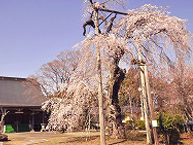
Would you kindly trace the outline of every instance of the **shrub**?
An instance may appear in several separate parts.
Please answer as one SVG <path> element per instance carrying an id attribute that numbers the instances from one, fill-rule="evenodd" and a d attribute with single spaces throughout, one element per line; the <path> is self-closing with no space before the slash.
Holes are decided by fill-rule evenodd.
<path id="1" fill-rule="evenodd" d="M 145 130 L 145 124 L 144 120 L 137 120 L 135 123 L 135 125 L 136 129 L 143 130 Z"/>
<path id="2" fill-rule="evenodd" d="M 174 143 L 178 143 L 178 142 L 180 138 L 180 134 L 178 130 L 179 130 L 178 128 L 183 122 L 184 121 L 182 116 L 178 115 L 173 115 L 169 113 L 160 113 L 160 114 L 158 118 L 158 122 L 160 133 L 164 135 L 164 142 L 167 144 Z"/>
<path id="3" fill-rule="evenodd" d="M 183 133 L 184 131 L 184 125 L 183 127 L 184 122 L 184 118 L 183 117 L 179 115 L 175 115 L 174 118 L 175 116 L 175 123 L 180 133 Z"/>

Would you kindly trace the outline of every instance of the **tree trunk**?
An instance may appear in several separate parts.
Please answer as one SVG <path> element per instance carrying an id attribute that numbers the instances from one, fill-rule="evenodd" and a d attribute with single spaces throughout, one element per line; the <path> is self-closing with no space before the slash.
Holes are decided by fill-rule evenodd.
<path id="1" fill-rule="evenodd" d="M 4 119 L 7 114 L 8 112 L 10 112 L 5 109 L 1 108 L 1 114 L 0 127 L 0 134 L 2 134 L 4 130 Z"/>
<path id="2" fill-rule="evenodd" d="M 119 65 L 114 65 L 114 66 L 111 72 L 111 77 L 110 81 L 111 85 L 109 87 L 109 91 L 111 100 L 110 113 L 109 111 L 110 117 L 110 121 L 111 133 L 110 131 L 111 137 L 116 138 L 125 138 L 125 131 L 124 126 L 122 122 L 121 109 L 119 105 L 119 101 L 118 94 L 121 84 L 125 77 L 125 73 L 124 70 L 121 69 L 117 66 Z"/>

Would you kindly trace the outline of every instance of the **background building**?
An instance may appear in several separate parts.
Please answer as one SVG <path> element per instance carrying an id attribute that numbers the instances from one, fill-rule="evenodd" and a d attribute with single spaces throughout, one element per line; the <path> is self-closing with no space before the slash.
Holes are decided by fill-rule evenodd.
<path id="1" fill-rule="evenodd" d="M 12 132 L 33 131 L 40 131 L 41 129 L 41 125 L 45 124 L 45 115 L 44 111 L 41 110 L 41 106 L 44 101 L 46 101 L 45 95 L 44 97 L 41 90 L 41 89 L 38 83 L 34 80 L 24 78 L 6 77 L 0 77 L 0 102 L 1 116 L 3 115 L 1 114 L 6 114 L 4 119 L 4 123 L 3 123 L 5 130 L 5 132 Z"/>

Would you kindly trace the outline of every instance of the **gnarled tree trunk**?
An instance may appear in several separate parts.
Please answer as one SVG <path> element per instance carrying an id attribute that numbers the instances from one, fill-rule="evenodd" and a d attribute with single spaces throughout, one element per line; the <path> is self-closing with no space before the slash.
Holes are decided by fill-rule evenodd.
<path id="1" fill-rule="evenodd" d="M 114 138 L 125 138 L 125 131 L 124 126 L 122 122 L 121 109 L 119 105 L 119 99 L 118 94 L 121 84 L 125 77 L 125 71 L 119 68 L 118 63 L 114 63 L 114 64 L 111 71 L 111 76 L 110 80 L 109 93 L 111 100 L 111 104 L 109 108 L 109 121 L 111 129 L 110 135 Z"/>

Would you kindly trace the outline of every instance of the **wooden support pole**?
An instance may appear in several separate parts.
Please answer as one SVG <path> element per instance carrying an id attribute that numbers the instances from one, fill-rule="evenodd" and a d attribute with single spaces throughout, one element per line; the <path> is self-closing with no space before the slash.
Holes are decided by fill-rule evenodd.
<path id="1" fill-rule="evenodd" d="M 31 123 L 31 132 L 35 132 L 34 128 L 35 124 L 35 115 L 34 110 L 31 115 L 32 116 L 31 120 L 32 118 Z"/>
<path id="2" fill-rule="evenodd" d="M 103 106 L 103 100 L 102 85 L 102 79 L 101 64 L 100 48 L 100 46 L 99 48 L 97 43 L 96 41 L 96 45 L 97 61 L 97 65 L 98 81 L 98 93 L 99 109 L 99 115 L 100 131 L 100 143 L 101 145 L 105 145 L 106 144 L 105 139 L 105 130 L 104 121 Z M 96 9 L 95 14 L 95 22 L 96 34 L 99 34 L 99 29 L 98 16 L 98 12 Z"/>
<path id="3" fill-rule="evenodd" d="M 153 100 L 151 94 L 150 86 L 149 82 L 149 78 L 148 73 L 147 64 L 145 64 L 144 68 L 145 70 L 144 71 L 145 75 L 146 87 L 148 99 L 149 106 L 150 110 L 151 118 L 151 122 L 157 118 L 155 118 L 154 107 Z M 152 125 L 154 138 L 155 144 L 155 145 L 159 145 L 159 142 L 156 128 L 157 127 L 153 127 Z"/>
<path id="4" fill-rule="evenodd" d="M 141 69 L 140 71 L 141 83 L 142 93 L 144 106 L 144 110 L 145 122 L 146 130 L 147 144 L 152 144 L 151 133 L 149 122 L 148 113 L 148 108 L 147 99 L 145 86 L 144 71 L 143 73 Z M 141 68 L 143 67 L 141 66 L 140 66 Z"/>
<path id="5" fill-rule="evenodd" d="M 140 93 L 141 107 L 140 106 L 141 112 L 141 120 L 144 120 L 145 119 L 144 112 L 144 105 L 142 93 Z"/>
<path id="6" fill-rule="evenodd" d="M 106 12 L 109 12 L 123 15 L 128 15 L 128 13 L 122 12 L 117 11 L 108 9 L 100 8 L 98 8 L 98 10 Z"/>
<path id="7" fill-rule="evenodd" d="M 144 110 L 145 122 L 146 130 L 147 144 L 152 144 L 151 131 L 149 123 L 148 112 L 148 106 L 146 92 L 145 80 L 144 71 L 144 66 L 139 64 L 138 63 L 140 70 L 141 84 L 142 94 L 144 106 Z M 140 47 L 138 43 L 138 55 L 140 63 L 142 60 L 142 56 L 141 51 L 139 47 Z"/>

